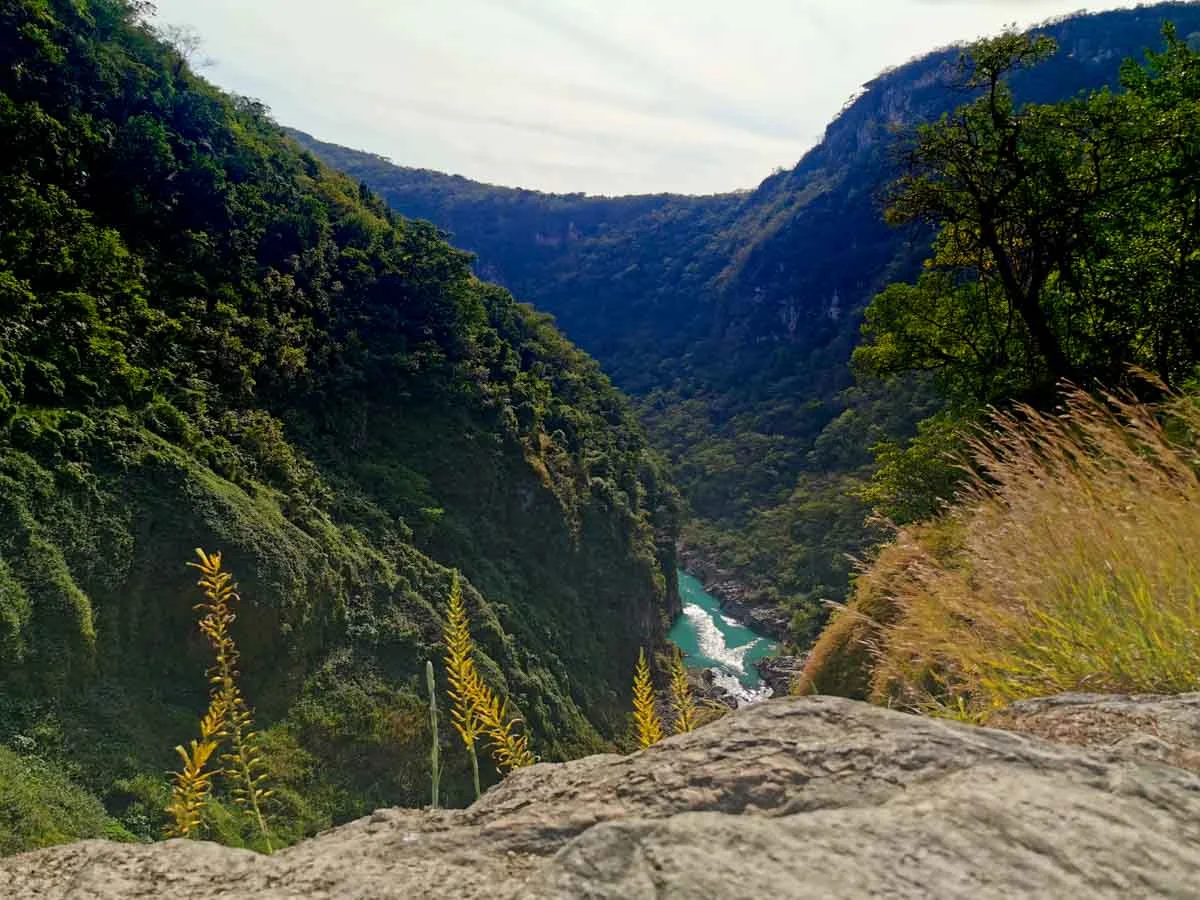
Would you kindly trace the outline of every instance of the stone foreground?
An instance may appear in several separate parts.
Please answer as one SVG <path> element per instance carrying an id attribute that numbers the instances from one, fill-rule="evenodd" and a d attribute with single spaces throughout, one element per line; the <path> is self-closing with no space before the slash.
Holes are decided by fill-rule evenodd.
<path id="1" fill-rule="evenodd" d="M 1177 760 L 1153 732 L 1161 705 L 1174 742 L 1200 732 L 1200 700 L 1083 697 L 1058 699 L 1073 735 L 1092 722 L 1085 748 L 1007 732 L 919 718 L 834 698 L 788 698 L 751 706 L 690 735 L 679 736 L 633 756 L 596 756 L 564 764 L 544 764 L 516 773 L 464 812 L 384 810 L 269 857 L 200 842 L 174 841 L 148 846 L 89 841 L 0 860 L 0 883 L 7 898 L 340 898 L 535 898 L 712 898 L 1005 897 L 1195 897 L 1200 895 L 1200 775 L 1140 755 Z M 1103 717 L 1134 722 L 1106 746 L 1086 708 L 1108 702 Z M 1052 737 L 1055 704 L 1044 703 L 1023 713 Z"/>

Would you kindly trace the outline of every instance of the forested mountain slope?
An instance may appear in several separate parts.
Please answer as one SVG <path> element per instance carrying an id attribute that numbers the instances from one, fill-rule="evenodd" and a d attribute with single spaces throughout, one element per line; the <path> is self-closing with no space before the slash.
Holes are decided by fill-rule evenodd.
<path id="1" fill-rule="evenodd" d="M 536 753 L 553 759 L 603 747 L 625 726 L 623 693 L 640 646 L 660 639 L 674 601 L 675 498 L 628 407 L 594 362 L 563 339 L 546 318 L 470 274 L 469 260 L 428 225 L 403 220 L 374 195 L 295 146 L 254 101 L 223 94 L 191 73 L 183 57 L 141 22 L 142 4 L 118 0 L 1 0 L 0 5 L 0 474 L 0 745 L 6 797 L 20 795 L 20 778 L 63 772 L 102 799 L 128 830 L 159 836 L 166 775 L 207 701 L 208 649 L 195 628 L 193 548 L 221 549 L 244 594 L 235 625 L 246 693 L 265 729 L 275 827 L 285 839 L 389 805 L 428 802 L 429 729 L 423 666 L 436 656 L 453 567 L 462 570 L 485 676 L 527 722 Z M 445 775 L 449 803 L 467 801 L 465 761 L 455 756 Z M 58 774 L 36 783 L 29 802 L 54 804 L 60 784 Z M 3 811 L 16 836 L 33 821 L 13 800 Z"/>
<path id="2" fill-rule="evenodd" d="M 949 86 L 961 50 L 950 47 L 882 74 L 829 126 L 823 140 L 793 170 L 774 174 L 751 193 L 713 196 L 593 197 L 520 191 L 392 165 L 385 159 L 297 136 L 316 153 L 377 190 L 400 212 L 428 219 L 449 232 L 452 242 L 478 255 L 477 267 L 555 317 L 567 335 L 596 356 L 618 385 L 635 394 L 654 438 L 669 454 L 695 517 L 686 534 L 699 554 L 734 570 L 762 596 L 792 608 L 797 637 L 806 638 L 820 615 L 816 600 L 843 596 L 852 564 L 847 555 L 862 551 L 873 535 L 863 524 L 871 505 L 856 495 L 874 469 L 870 446 L 887 439 L 903 440 L 941 402 L 921 378 L 855 385 L 848 365 L 866 305 L 887 282 L 914 277 L 930 248 L 931 232 L 921 228 L 891 229 L 883 220 L 884 197 L 902 169 L 902 153 L 913 125 L 939 117 L 964 102 L 964 93 Z M 1170 3 L 1054 21 L 1039 29 L 1059 43 L 1059 53 L 1035 69 L 1015 73 L 1011 83 L 1020 102 L 1050 102 L 1103 86 L 1116 86 L 1121 62 L 1162 46 L 1163 21 L 1173 21 L 1183 37 L 1200 33 L 1200 8 L 1194 3 Z"/>

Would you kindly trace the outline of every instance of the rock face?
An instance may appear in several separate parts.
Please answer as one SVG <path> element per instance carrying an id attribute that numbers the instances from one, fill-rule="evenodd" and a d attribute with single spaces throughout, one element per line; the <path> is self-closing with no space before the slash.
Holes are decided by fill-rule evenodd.
<path id="1" fill-rule="evenodd" d="M 600 756 L 523 770 L 493 789 L 469 810 L 437 813 L 387 809 L 269 857 L 182 840 L 144 847 L 91 841 L 0 860 L 0 881 L 10 898 L 258 897 L 263 898 L 684 898 L 971 897 L 1195 897 L 1200 880 L 1200 776 L 1182 769 L 1001 731 L 919 718 L 834 698 L 787 698 L 748 707 L 709 726 L 628 757 Z M 1200 721 L 1200 700 L 1192 699 L 1178 716 Z M 1149 709 L 1155 701 L 1128 700 Z"/>

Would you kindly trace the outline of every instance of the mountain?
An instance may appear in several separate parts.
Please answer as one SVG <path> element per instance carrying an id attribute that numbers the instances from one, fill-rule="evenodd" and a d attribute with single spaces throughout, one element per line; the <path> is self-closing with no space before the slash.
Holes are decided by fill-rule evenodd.
<path id="1" fill-rule="evenodd" d="M 708 196 L 590 197 L 498 188 L 461 178 L 394 166 L 385 158 L 340 148 L 295 132 L 301 143 L 381 194 L 396 210 L 434 222 L 459 246 L 476 254 L 476 268 L 554 316 L 567 335 L 599 360 L 618 386 L 634 394 L 653 439 L 668 455 L 694 517 L 685 530 L 687 558 L 698 568 L 727 570 L 751 589 L 752 598 L 791 610 L 793 637 L 810 640 L 824 615 L 819 600 L 844 598 L 853 565 L 850 558 L 869 549 L 878 533 L 864 524 L 872 507 L 859 493 L 876 469 L 871 447 L 885 441 L 904 442 L 943 402 L 925 380 L 915 377 L 896 383 L 855 382 L 848 364 L 867 303 L 889 282 L 914 278 L 930 248 L 932 231 L 916 226 L 893 229 L 882 218 L 889 187 L 903 170 L 903 154 L 914 125 L 935 120 L 964 102 L 964 93 L 950 87 L 962 49 L 946 48 L 878 75 L 827 129 L 822 141 L 791 170 L 773 174 L 751 193 Z M 1021 102 L 1051 102 L 1117 83 L 1121 63 L 1162 45 L 1163 22 L 1173 21 L 1181 35 L 1200 40 L 1200 5 L 1169 2 L 1131 10 L 1067 17 L 1036 29 L 1056 40 L 1058 53 L 1037 68 L 1013 74 L 1012 87 Z"/>
<path id="2" fill-rule="evenodd" d="M 437 657 L 453 568 L 461 571 L 483 675 L 524 720 L 536 753 L 551 760 L 609 747 L 626 729 L 624 693 L 640 647 L 660 642 L 675 608 L 676 496 L 626 402 L 592 360 L 565 340 L 546 317 L 472 275 L 467 255 L 450 247 L 431 225 L 404 220 L 375 195 L 295 145 L 254 101 L 222 93 L 189 71 L 184 52 L 163 41 L 141 18 L 149 5 L 125 0 L 3 0 L 0 11 L 0 407 L 0 789 L 5 850 L 103 829 L 149 838 L 162 832 L 165 777 L 207 703 L 209 648 L 195 627 L 194 547 L 220 551 L 242 586 L 235 625 L 244 692 L 256 709 L 274 791 L 271 818 L 285 841 L 391 804 L 417 805 L 428 799 L 429 718 L 424 665 Z M 471 776 L 456 753 L 444 773 L 447 802 L 466 803 Z M 236 844 L 235 817 L 215 823 Z"/>

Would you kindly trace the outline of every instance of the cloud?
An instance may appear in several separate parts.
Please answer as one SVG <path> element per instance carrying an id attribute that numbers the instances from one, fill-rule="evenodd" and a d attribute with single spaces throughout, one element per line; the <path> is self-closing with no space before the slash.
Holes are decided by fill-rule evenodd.
<path id="1" fill-rule="evenodd" d="M 850 95 L 880 71 L 934 47 L 988 33 L 1016 20 L 1030 23 L 1073 10 L 1079 0 L 653 0 L 459 0 L 455 3 L 398 0 L 156 0 L 162 21 L 195 25 L 219 66 L 204 73 L 223 86 L 264 100 L 281 120 L 328 139 L 385 154 L 400 163 L 456 172 L 481 180 L 554 190 L 620 193 L 669 190 L 704 193 L 752 186 L 778 165 L 791 165 L 807 150 Z"/>

